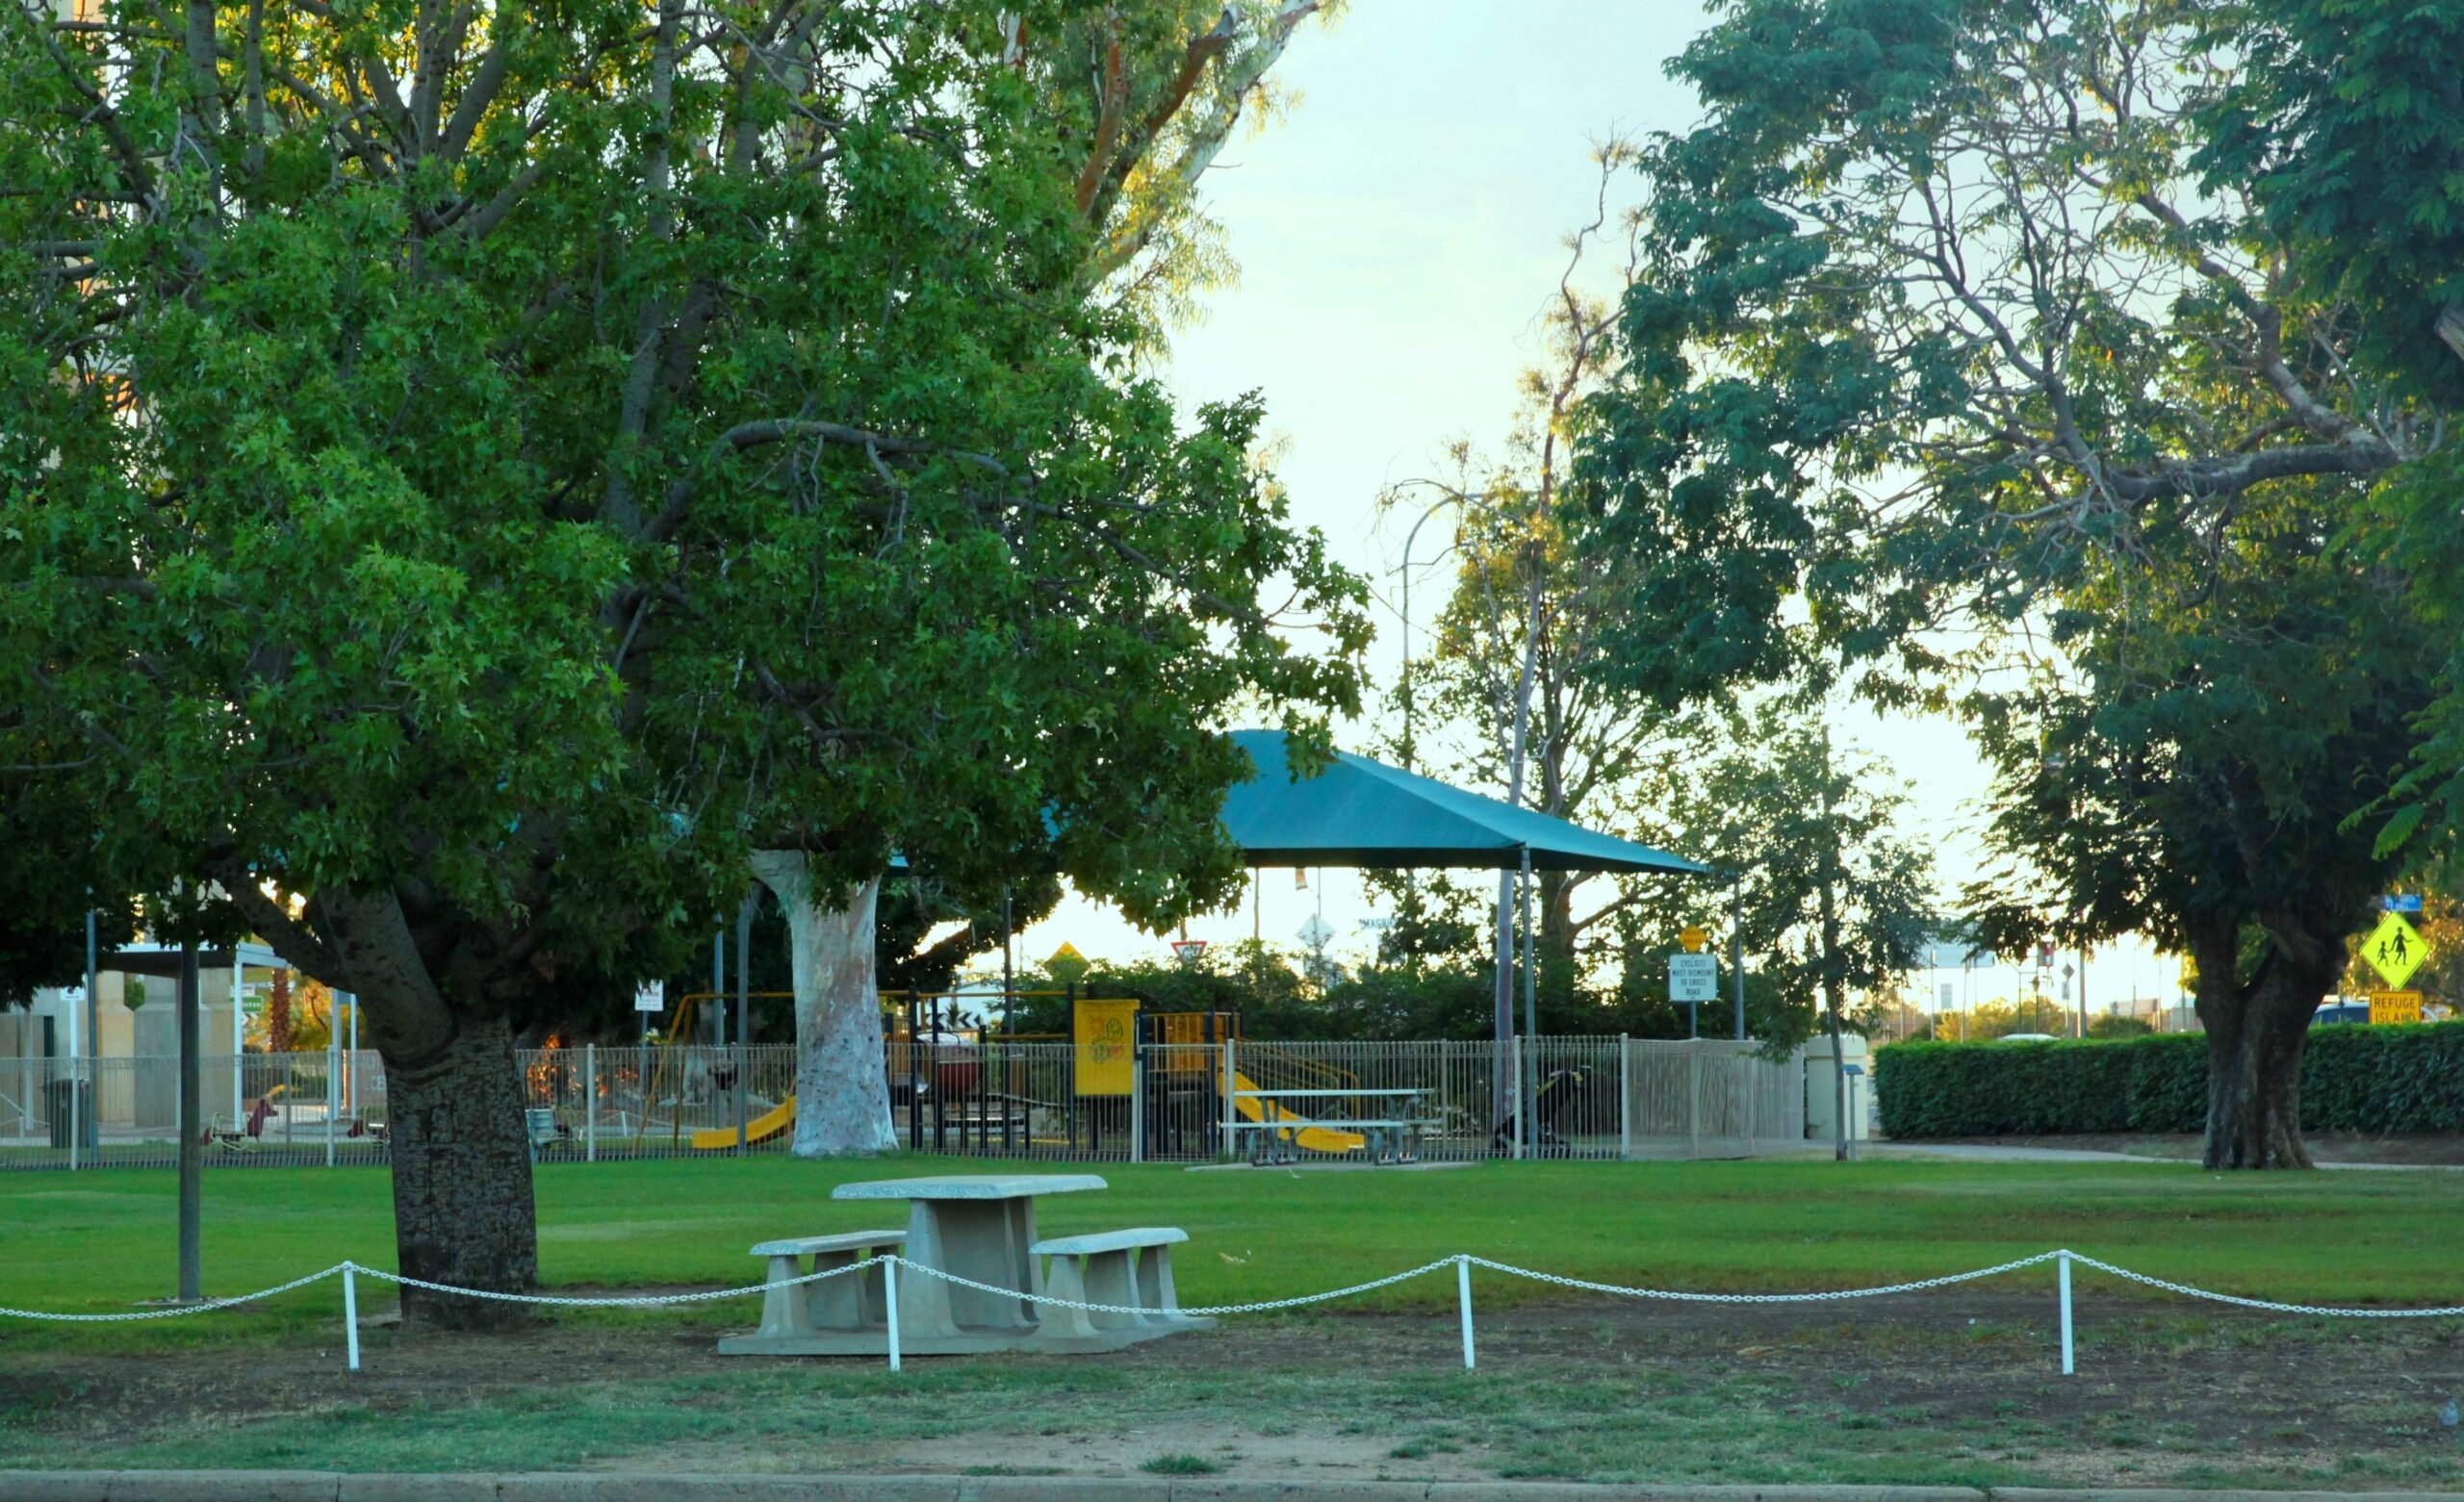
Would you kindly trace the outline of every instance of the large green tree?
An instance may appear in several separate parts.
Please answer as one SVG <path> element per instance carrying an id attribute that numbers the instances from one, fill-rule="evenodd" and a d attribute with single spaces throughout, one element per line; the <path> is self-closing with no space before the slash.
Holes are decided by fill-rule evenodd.
<path id="1" fill-rule="evenodd" d="M 2129 620 L 2170 570 L 2220 583 L 2236 525 L 2290 485 L 2341 511 L 2320 524 L 2374 526 L 2371 486 L 2418 474 L 2445 438 L 2448 393 L 2378 369 L 2371 308 L 2311 273 L 2310 249 L 2253 204 L 2250 181 L 2214 178 L 2212 103 L 2238 64 L 2232 38 L 2255 12 L 2171 0 L 2066 0 L 2018 7 L 1962 0 L 1731 0 L 1672 68 L 1703 95 L 1706 123 L 1656 144 L 1646 158 L 1650 253 L 1625 304 L 1623 362 L 1577 470 L 1601 529 L 1646 575 L 1620 660 L 1636 680 L 1683 697 L 1800 674 L 1846 675 L 1886 700 L 1945 704 L 1986 669 L 2062 667 L 2042 639 L 2058 601 Z"/>
<path id="2" fill-rule="evenodd" d="M 1146 64 L 1191 56 L 1181 7 L 877 3 L 193 3 L 173 16 L 129 0 L 66 16 L 13 5 L 0 21 L 0 501 L 13 545 L 0 554 L 0 680 L 10 684 L 8 776 L 53 779 L 129 843 L 125 870 L 202 878 L 311 976 L 359 996 L 389 1074 L 400 1268 L 447 1284 L 518 1290 L 535 1280 L 535 1231 L 507 1028 L 551 977 L 570 969 L 675 971 L 739 902 L 749 858 L 822 920 L 869 930 L 872 888 L 894 852 L 978 900 L 1012 873 L 1056 869 L 1151 921 L 1230 897 L 1239 868 L 1215 821 L 1221 789 L 1246 770 L 1210 726 L 1235 698 L 1306 709 L 1350 705 L 1358 596 L 1251 462 L 1254 402 L 1209 405 L 1189 423 L 1123 364 L 1144 331 L 1104 288 L 1086 180 L 1130 182 L 1140 163 L 1072 52 L 1035 39 L 1098 37 Z M 1259 601 L 1276 577 L 1324 634 L 1295 650 Z M 864 1058 L 844 1055 L 835 1073 L 850 1146 L 865 1145 Z M 410 1292 L 413 1318 L 477 1323 L 497 1307 Z M 82 744 L 73 772 L 17 749 Z"/>
<path id="3" fill-rule="evenodd" d="M 1968 701 L 1997 777 L 1989 836 L 2009 860 L 1970 891 L 1986 931 L 2011 948 L 2048 930 L 2079 944 L 2140 932 L 2187 956 L 2211 1059 L 2204 1159 L 2210 1168 L 2309 1167 L 2300 1129 L 2300 1065 L 2317 1006 L 2347 969 L 2347 937 L 2375 921 L 2376 897 L 2400 871 L 2399 855 L 2379 850 L 2374 817 L 2412 742 L 2412 720 L 2428 700 L 2436 654 L 2407 609 L 2403 577 L 2351 541 L 2338 547 L 2333 518 L 2350 499 L 2280 485 L 2241 509 L 2218 536 L 2159 539 L 2129 560 L 2105 560 L 2067 591 L 2049 621 L 2059 660 L 2025 664 L 2018 687 L 1979 689 Z"/>
<path id="4" fill-rule="evenodd" d="M 2274 239 L 2292 248 L 2291 263 L 2314 302 L 2348 310 L 2357 366 L 2415 400 L 2450 412 L 2464 404 L 2464 11 L 2400 0 L 2279 0 L 2267 5 L 2220 4 L 2207 13 L 2207 36 L 2236 62 L 2199 100 L 2195 163 L 2211 191 L 2245 193 Z M 2464 827 L 2464 463 L 2451 444 L 2394 475 L 2375 496 L 2411 581 L 2420 626 L 2445 648 L 2439 666 L 2442 695 L 2422 721 L 2426 732 L 2407 776 L 2389 796 L 2384 843 L 2393 850 L 2419 832 Z"/>

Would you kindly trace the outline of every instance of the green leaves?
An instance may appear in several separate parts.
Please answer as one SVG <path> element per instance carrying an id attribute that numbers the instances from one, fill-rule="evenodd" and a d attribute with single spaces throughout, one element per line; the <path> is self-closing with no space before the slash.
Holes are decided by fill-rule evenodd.
<path id="1" fill-rule="evenodd" d="M 1228 895 L 1239 869 L 1215 824 L 1221 789 L 1245 771 L 1213 732 L 1252 707 L 1305 723 L 1355 702 L 1366 594 L 1290 516 L 1254 456 L 1258 404 L 1239 399 L 1179 421 L 1166 392 L 1113 373 L 1142 332 L 1091 293 L 1065 59 L 1001 60 L 1004 7 L 718 6 L 673 29 L 641 5 L 270 8 L 259 31 L 237 0 L 218 14 L 225 105 L 210 127 L 192 117 L 183 43 L 136 5 L 106 6 L 102 31 L 54 33 L 21 10 L 0 20 L 0 522 L 18 539 L 0 559 L 0 765 L 49 764 L 64 742 L 94 753 L 61 792 L 99 824 L 125 880 L 392 895 L 458 1005 L 518 1006 L 546 976 L 658 968 L 671 923 L 732 913 L 751 845 L 804 847 L 833 880 L 875 876 L 898 850 L 962 905 L 1057 868 L 1153 922 Z M 1163 48 L 1180 6 L 1110 7 Z M 1059 37 L 1083 7 L 1028 6 L 1027 35 Z M 1295 650 L 1271 608 L 1288 597 L 1324 649 Z M 109 71 L 104 109 L 79 90 Z"/>

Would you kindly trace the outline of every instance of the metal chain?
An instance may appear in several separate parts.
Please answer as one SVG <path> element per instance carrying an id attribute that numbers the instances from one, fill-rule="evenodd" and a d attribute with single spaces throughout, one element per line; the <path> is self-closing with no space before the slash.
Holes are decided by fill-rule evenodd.
<path id="1" fill-rule="evenodd" d="M 1472 1265 L 1546 1284 L 1626 1297 L 1720 1304 L 1777 1304 L 1836 1301 L 1919 1291 L 2004 1274 L 2057 1259 L 2061 1252 L 2046 1252 L 1984 1269 L 1875 1287 L 1801 1293 L 1758 1294 L 1697 1292 L 1623 1286 L 1529 1270 L 1467 1254 L 1458 1260 Z"/>
<path id="2" fill-rule="evenodd" d="M 1364 1293 L 1417 1278 L 1465 1260 L 1460 1253 L 1369 1283 L 1295 1298 L 1232 1305 L 1180 1309 L 1170 1311 L 1193 1317 L 1257 1312 L 1302 1306 Z M 1160 1311 L 1148 1307 L 1095 1304 L 990 1285 L 895 1256 L 888 1259 L 903 1268 L 949 1283 L 1006 1298 L 1018 1298 L 1038 1304 L 1099 1312 L 1153 1315 Z"/>
<path id="3" fill-rule="evenodd" d="M 2464 1307 L 2419 1309 L 2382 1309 L 2298 1305 L 2230 1295 L 2143 1274 L 2080 1254 L 2070 1253 L 2072 1260 L 2132 1282 L 2191 1297 L 2251 1309 L 2323 1316 L 2369 1318 L 2417 1318 L 2464 1316 Z"/>
<path id="4" fill-rule="evenodd" d="M 888 1259 L 874 1259 L 783 1280 L 736 1287 L 684 1293 L 636 1296 L 583 1297 L 515 1293 L 461 1287 L 349 1263 L 356 1273 L 385 1282 L 439 1293 L 494 1301 L 565 1307 L 649 1307 L 727 1300 L 813 1283 L 864 1269 Z"/>
<path id="5" fill-rule="evenodd" d="M 53 1322 L 117 1322 L 169 1318 L 211 1311 L 256 1302 L 342 1274 L 347 1263 L 336 1265 L 251 1294 L 147 1310 L 108 1313 L 59 1313 L 0 1307 L 0 1316 Z"/>
<path id="6" fill-rule="evenodd" d="M 1459 1264 L 1558 1286 L 1622 1297 L 1683 1302 L 1743 1305 L 1831 1302 L 1921 1291 L 2001 1275 L 2064 1258 L 2133 1283 L 2193 1298 L 2261 1311 L 2329 1317 L 2388 1318 L 2464 1317 L 2464 1307 L 2388 1309 L 2301 1305 L 2231 1295 L 2148 1275 L 2075 1252 L 2050 1251 L 1971 1271 L 1872 1287 L 1802 1293 L 1712 1293 L 1619 1286 L 1527 1269 L 1469 1254 L 1457 1254 L 1371 1282 L 1287 1299 L 1183 1309 L 1176 1312 L 1194 1317 L 1251 1313 L 1301 1307 L 1368 1293 Z M 501 1302 L 565 1307 L 651 1307 L 720 1301 L 814 1283 L 891 1262 L 902 1269 L 1000 1297 L 1091 1312 L 1154 1314 L 1152 1308 L 1100 1304 L 990 1285 L 892 1254 L 780 1281 L 714 1290 L 633 1296 L 587 1297 L 513 1293 L 460 1287 L 346 1261 L 254 1293 L 191 1304 L 114 1313 L 62 1313 L 0 1307 L 0 1317 L 55 1322 L 123 1322 L 179 1317 L 252 1304 L 348 1272 L 436 1293 Z"/>

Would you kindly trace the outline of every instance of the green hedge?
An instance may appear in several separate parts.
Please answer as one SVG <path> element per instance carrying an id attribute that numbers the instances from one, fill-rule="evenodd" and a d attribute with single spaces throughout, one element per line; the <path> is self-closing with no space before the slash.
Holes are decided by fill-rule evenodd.
<path id="1" fill-rule="evenodd" d="M 2201 1034 L 2173 1034 L 2108 1041 L 1905 1043 L 1879 1049 L 1875 1058 L 1876 1088 L 1884 1132 L 1896 1139 L 2079 1133 L 2195 1133 L 2203 1130 L 2206 1110 L 2206 1044 Z M 2301 1113 L 2306 1130 L 2383 1133 L 2464 1132 L 2464 1022 L 2403 1027 L 2330 1025 L 2313 1031 L 2304 1056 Z"/>

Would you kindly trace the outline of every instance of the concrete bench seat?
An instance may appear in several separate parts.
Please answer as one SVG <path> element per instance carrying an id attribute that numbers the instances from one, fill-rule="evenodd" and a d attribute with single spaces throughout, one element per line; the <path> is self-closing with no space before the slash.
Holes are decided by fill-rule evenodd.
<path id="1" fill-rule="evenodd" d="M 752 1341 L 813 1338 L 826 1332 L 849 1332 L 886 1328 L 886 1282 L 879 1266 L 809 1283 L 769 1287 L 765 1293 L 761 1323 Z M 751 1255 L 767 1259 L 766 1282 L 775 1286 L 815 1272 L 831 1271 L 902 1250 L 908 1232 L 885 1229 L 765 1241 L 751 1248 Z"/>
<path id="2" fill-rule="evenodd" d="M 1041 1240 L 1030 1246 L 1032 1256 L 1051 1258 L 1043 1291 L 1056 1298 L 1119 1307 L 1136 1312 L 1088 1311 L 1048 1304 L 1039 1307 L 1044 1329 L 1065 1337 L 1093 1337 L 1118 1331 L 1200 1324 L 1180 1312 L 1170 1266 L 1169 1247 L 1189 1240 L 1186 1232 L 1176 1228 L 1139 1228 Z"/>

